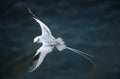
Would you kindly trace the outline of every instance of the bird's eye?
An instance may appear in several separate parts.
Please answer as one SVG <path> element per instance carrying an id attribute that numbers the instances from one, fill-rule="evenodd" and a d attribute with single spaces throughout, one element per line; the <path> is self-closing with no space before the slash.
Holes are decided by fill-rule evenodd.
<path id="1" fill-rule="evenodd" d="M 39 39 L 38 40 L 39 42 Z"/>

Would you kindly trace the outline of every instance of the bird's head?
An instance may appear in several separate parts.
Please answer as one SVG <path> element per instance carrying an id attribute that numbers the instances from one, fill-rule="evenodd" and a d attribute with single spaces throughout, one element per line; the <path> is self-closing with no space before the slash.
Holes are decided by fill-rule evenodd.
<path id="1" fill-rule="evenodd" d="M 39 43 L 42 43 L 40 41 L 40 37 L 38 36 L 34 38 L 32 45 Z"/>

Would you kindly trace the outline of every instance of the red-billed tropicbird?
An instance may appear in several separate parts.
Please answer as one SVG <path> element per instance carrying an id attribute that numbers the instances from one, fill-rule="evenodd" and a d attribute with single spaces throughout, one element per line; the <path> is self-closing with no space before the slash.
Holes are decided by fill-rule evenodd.
<path id="1" fill-rule="evenodd" d="M 93 66 L 97 66 L 95 64 L 89 57 L 92 57 L 88 54 L 83 52 L 69 47 L 65 45 L 65 43 L 61 37 L 60 39 L 60 37 L 56 39 L 55 36 L 54 38 L 50 30 L 47 26 L 48 25 L 46 25 L 35 16 L 29 8 L 28 10 L 31 15 L 32 13 L 33 19 L 40 25 L 42 32 L 43 33 L 39 36 L 36 36 L 33 41 L 33 44 L 38 43 L 42 43 L 42 45 L 37 51 L 33 58 L 31 64 L 30 62 L 29 72 L 31 72 L 35 70 L 37 67 L 38 69 L 38 67 L 43 61 L 45 57 L 48 53 L 52 52 L 52 51 L 54 48 L 55 46 L 59 51 L 63 51 L 64 49 L 68 49 L 84 57 L 90 61 L 93 65 Z"/>

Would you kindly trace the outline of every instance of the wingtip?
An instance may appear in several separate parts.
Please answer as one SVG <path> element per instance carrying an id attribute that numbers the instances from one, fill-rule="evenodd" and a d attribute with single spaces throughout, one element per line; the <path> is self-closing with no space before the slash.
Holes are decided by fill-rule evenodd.
<path id="1" fill-rule="evenodd" d="M 29 68 L 28 72 L 30 73 L 34 71 L 33 69 Z"/>
<path id="2" fill-rule="evenodd" d="M 31 9 L 29 8 L 28 7 L 28 12 L 31 13 Z"/>
<path id="3" fill-rule="evenodd" d="M 28 8 L 28 12 L 32 15 L 32 18 L 38 22 L 39 22 L 39 20 L 33 13 L 30 8 Z"/>
<path id="4" fill-rule="evenodd" d="M 28 12 L 33 16 L 31 17 L 37 18 L 33 13 L 30 8 L 28 8 Z"/>
<path id="5" fill-rule="evenodd" d="M 30 73 L 34 71 L 36 68 L 37 67 L 29 66 L 28 72 Z"/>
<path id="6" fill-rule="evenodd" d="M 30 73 L 34 71 L 28 70 L 29 74 Z"/>

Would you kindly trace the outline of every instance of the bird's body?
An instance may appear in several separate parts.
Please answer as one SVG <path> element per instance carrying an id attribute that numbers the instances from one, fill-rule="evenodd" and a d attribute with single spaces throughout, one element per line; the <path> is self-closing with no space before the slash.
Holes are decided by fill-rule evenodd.
<path id="1" fill-rule="evenodd" d="M 42 46 L 39 48 L 34 56 L 32 61 L 30 65 L 29 71 L 31 72 L 35 70 L 43 61 L 45 57 L 48 53 L 52 52 L 52 51 L 54 48 L 55 46 L 59 51 L 63 51 L 64 49 L 68 49 L 86 58 L 95 66 L 95 64 L 91 59 L 86 56 L 90 56 L 89 57 L 91 56 L 89 55 L 88 54 L 78 50 L 71 48 L 66 46 L 65 43 L 61 37 L 60 39 L 60 37 L 56 39 L 52 34 L 49 28 L 33 14 L 29 8 L 29 13 L 33 15 L 33 19 L 37 22 L 38 22 L 39 26 L 40 25 L 42 32 L 43 33 L 39 36 L 35 37 L 33 42 L 36 43 L 42 43 Z"/>
<path id="2" fill-rule="evenodd" d="M 50 35 L 46 35 L 42 36 L 38 36 L 40 37 L 40 41 L 44 44 L 46 45 L 50 45 L 55 43 L 55 38 Z"/>

